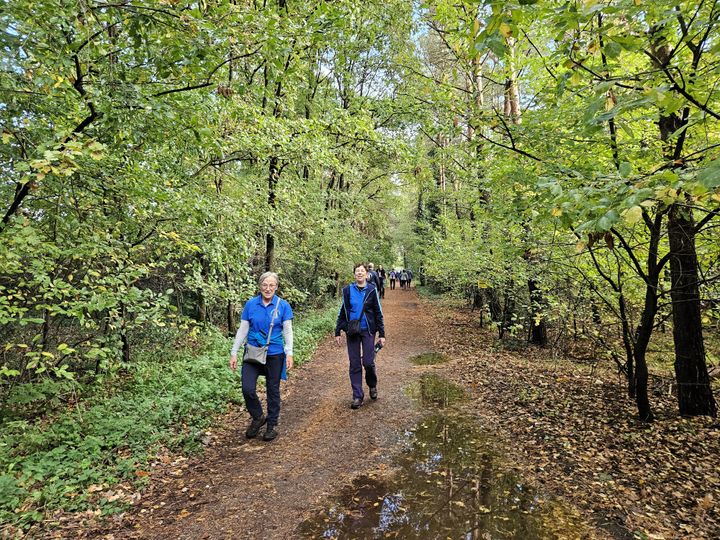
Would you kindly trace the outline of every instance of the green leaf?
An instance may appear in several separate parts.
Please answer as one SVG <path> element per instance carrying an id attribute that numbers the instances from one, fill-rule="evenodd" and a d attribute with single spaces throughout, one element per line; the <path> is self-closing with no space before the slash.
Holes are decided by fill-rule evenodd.
<path id="1" fill-rule="evenodd" d="M 699 183 L 708 189 L 713 189 L 720 186 L 720 158 L 713 161 L 703 170 L 698 174 L 697 179 Z"/>
<path id="2" fill-rule="evenodd" d="M 624 161 L 620 163 L 619 169 L 619 173 L 622 178 L 628 178 L 632 173 L 632 165 L 628 162 Z"/>

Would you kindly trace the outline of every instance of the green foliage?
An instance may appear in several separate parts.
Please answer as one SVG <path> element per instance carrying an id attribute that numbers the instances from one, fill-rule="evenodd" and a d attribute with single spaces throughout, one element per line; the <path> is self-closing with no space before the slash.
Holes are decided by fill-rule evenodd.
<path id="1" fill-rule="evenodd" d="M 195 4 L 169 2 L 150 10 L 123 3 L 101 7 L 50 1 L 16 2 L 4 9 L 0 74 L 3 102 L 0 114 L 3 213 L 0 228 L 0 331 L 5 349 L 0 372 L 0 404 L 14 386 L 48 377 L 72 380 L 106 376 L 136 361 L 135 349 L 159 328 L 189 329 L 193 321 L 228 326 L 255 288 L 254 279 L 266 268 L 281 273 L 285 293 L 295 306 L 320 305 L 334 290 L 340 272 L 372 253 L 390 254 L 387 218 L 393 196 L 392 174 L 405 166 L 405 142 L 392 136 L 405 126 L 396 119 L 403 111 L 394 100 L 397 80 L 393 59 L 409 43 L 411 6 L 401 1 L 359 7 L 351 1 L 296 4 L 218 2 Z"/>
<path id="2" fill-rule="evenodd" d="M 30 383 L 13 394 L 12 408 L 5 411 L 0 442 L 0 519 L 23 527 L 42 519 L 44 514 L 58 508 L 72 512 L 102 506 L 104 513 L 123 509 L 128 500 L 114 497 L 114 485 L 142 482 L 149 462 L 161 451 L 192 452 L 201 449 L 201 435 L 230 404 L 241 405 L 242 399 L 239 372 L 233 373 L 228 367 L 230 342 L 215 331 L 209 330 L 201 334 L 184 349 L 168 348 L 146 352 L 131 366 L 126 374 L 109 379 L 100 387 L 82 388 L 75 383 L 75 402 L 34 422 L 23 418 L 17 413 L 38 402 L 47 403 L 48 396 L 62 395 L 55 382 Z M 297 313 L 295 326 L 296 362 L 301 363 L 309 360 L 318 343 L 333 331 L 338 307 L 334 305 L 317 311 Z M 173 334 L 166 331 L 166 340 Z"/>
<path id="3" fill-rule="evenodd" d="M 437 0 L 424 3 L 418 16 L 426 23 L 418 41 L 417 54 L 404 60 L 403 96 L 416 97 L 415 168 L 402 178 L 406 187 L 396 242 L 402 246 L 404 259 L 419 265 L 423 279 L 434 289 L 470 300 L 485 321 L 491 320 L 501 330 L 522 338 L 541 325 L 548 325 L 551 342 L 570 351 L 591 343 L 595 356 L 614 359 L 622 367 L 635 346 L 649 291 L 659 297 L 657 319 L 667 320 L 670 306 L 670 276 L 661 270 L 655 285 L 647 277 L 669 259 L 667 212 L 676 207 L 699 224 L 696 250 L 703 280 L 700 285 L 704 325 L 711 332 L 717 273 L 717 228 L 711 225 L 718 209 L 718 161 L 720 94 L 712 90 L 717 84 L 717 7 L 688 2 L 487 2 Z"/>
<path id="4" fill-rule="evenodd" d="M 227 367 L 226 340 L 215 333 L 208 333 L 202 338 L 201 353 L 196 355 L 191 349 L 148 352 L 136 362 L 126 377 L 108 380 L 104 390 L 92 389 L 88 398 L 76 402 L 73 406 L 35 422 L 24 420 L 5 420 L 0 445 L 0 463 L 5 474 L 2 479 L 3 490 L 0 499 L 1 520 L 27 525 L 42 516 L 42 512 L 54 509 L 79 510 L 101 504 L 109 509 L 122 507 L 123 500 L 112 505 L 101 500 L 103 493 L 91 486 L 105 486 L 104 491 L 120 482 L 137 481 L 151 458 L 162 448 L 191 451 L 200 448 L 200 434 L 229 403 L 240 403 L 242 399 L 237 379 Z M 29 383 L 22 393 L 32 397 L 34 390 L 41 398 L 46 385 Z M 14 513 L 20 506 L 40 511 L 39 515 L 33 512 Z"/>
<path id="5" fill-rule="evenodd" d="M 332 304 L 332 305 L 322 308 L 306 316 L 302 313 L 296 314 L 295 320 L 298 321 L 293 324 L 295 362 L 299 365 L 309 361 L 313 354 L 319 341 L 329 334 L 335 333 L 334 332 L 338 311 L 338 305 Z"/>

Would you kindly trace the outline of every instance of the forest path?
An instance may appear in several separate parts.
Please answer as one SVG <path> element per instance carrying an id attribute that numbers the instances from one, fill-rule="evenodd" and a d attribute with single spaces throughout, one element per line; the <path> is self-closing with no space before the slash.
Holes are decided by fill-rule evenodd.
<path id="1" fill-rule="evenodd" d="M 289 381 L 282 383 L 282 405 L 278 438 L 269 444 L 261 439 L 247 440 L 244 435 L 248 417 L 243 407 L 227 415 L 216 429 L 203 455 L 159 468 L 141 499 L 113 530 L 100 533 L 107 538 L 172 538 L 176 539 L 225 538 L 287 538 L 324 498 L 355 476 L 383 466 L 405 429 L 411 426 L 421 413 L 402 389 L 423 372 L 423 368 L 412 367 L 408 358 L 431 349 L 430 337 L 436 328 L 433 318 L 422 306 L 415 291 L 386 290 L 386 297 L 382 302 L 388 339 L 377 359 L 379 400 L 369 400 L 367 389 L 365 402 L 359 410 L 350 410 L 351 392 L 346 348 L 337 346 L 332 338 L 325 340 L 308 363 L 290 371 Z"/>

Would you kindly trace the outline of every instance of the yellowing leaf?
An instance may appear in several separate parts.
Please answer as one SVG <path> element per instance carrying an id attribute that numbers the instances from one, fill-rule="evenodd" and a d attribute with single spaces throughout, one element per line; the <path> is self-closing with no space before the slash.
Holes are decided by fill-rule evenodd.
<path id="1" fill-rule="evenodd" d="M 501 23 L 499 29 L 500 33 L 506 38 L 508 38 L 512 36 L 512 29 L 509 24 L 505 23 Z"/>
<path id="2" fill-rule="evenodd" d="M 563 213 L 561 209 L 556 207 L 551 211 L 551 215 L 554 217 L 558 217 L 562 215 L 562 213 Z"/>
<path id="3" fill-rule="evenodd" d="M 629 209 L 624 212 L 624 217 L 626 225 L 634 225 L 642 219 L 643 211 L 643 207 L 636 205 Z"/>

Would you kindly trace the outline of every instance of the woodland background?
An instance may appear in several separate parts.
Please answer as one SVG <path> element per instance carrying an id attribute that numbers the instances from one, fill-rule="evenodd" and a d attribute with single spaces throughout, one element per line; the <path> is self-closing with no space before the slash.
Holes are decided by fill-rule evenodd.
<path id="1" fill-rule="evenodd" d="M 224 367 L 228 334 L 235 330 L 242 303 L 255 292 L 255 278 L 266 269 L 281 274 L 282 295 L 307 317 L 298 330 L 301 362 L 332 323 L 334 298 L 358 259 L 413 270 L 420 285 L 469 301 L 482 325 L 493 325 L 500 341 L 532 344 L 579 361 L 614 365 L 623 378 L 641 421 L 652 422 L 655 382 L 677 395 L 678 415 L 717 415 L 712 376 L 717 373 L 720 315 L 718 300 L 720 179 L 720 51 L 718 2 L 624 0 L 555 2 L 465 1 L 181 1 L 2 1 L 0 71 L 0 301 L 2 442 L 0 446 L 0 518 L 27 527 L 58 507 L 79 511 L 97 503 L 94 492 L 132 477 L 154 446 L 196 447 L 210 411 L 242 398 Z M 104 500 L 107 512 L 124 500 Z"/>

